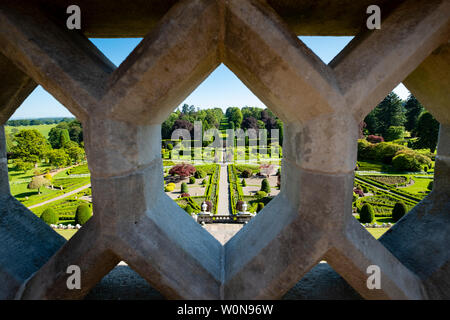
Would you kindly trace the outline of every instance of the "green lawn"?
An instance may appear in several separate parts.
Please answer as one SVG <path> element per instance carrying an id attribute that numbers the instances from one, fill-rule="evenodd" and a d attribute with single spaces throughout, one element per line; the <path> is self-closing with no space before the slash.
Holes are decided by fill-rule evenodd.
<path id="1" fill-rule="evenodd" d="M 62 236 L 67 240 L 68 240 L 79 230 L 75 229 L 59 229 L 55 229 L 56 232 Z"/>
<path id="2" fill-rule="evenodd" d="M 358 169 L 361 171 L 373 171 L 384 172 L 388 172 L 392 171 L 392 167 L 391 165 L 387 165 L 380 162 L 374 161 L 357 161 Z"/>
<path id="3" fill-rule="evenodd" d="M 76 189 L 91 182 L 89 177 L 77 178 L 70 178 L 66 173 L 67 169 L 56 175 L 52 181 L 55 186 L 63 186 L 64 191 L 55 187 L 55 191 L 45 187 L 41 188 L 41 194 L 38 194 L 38 190 L 31 190 L 27 188 L 28 184 L 34 175 L 34 171 L 38 170 L 42 171 L 42 169 L 51 167 L 47 164 L 43 163 L 39 164 L 37 169 L 34 168 L 26 172 L 20 171 L 16 171 L 13 164 L 11 162 L 8 166 L 9 175 L 11 179 L 10 184 L 11 194 L 24 205 L 28 207 L 51 199 L 57 196 L 59 196 Z"/>
<path id="4" fill-rule="evenodd" d="M 41 195 L 39 195 L 37 190 L 31 190 L 27 188 L 28 183 L 29 183 L 34 175 L 34 170 L 41 170 L 50 166 L 47 164 L 39 164 L 37 169 L 34 168 L 25 172 L 21 171 L 15 171 L 14 166 L 11 162 L 8 166 L 9 176 L 11 178 L 10 183 L 11 194 L 18 200 L 27 205 L 31 205 L 43 201 L 48 200 L 47 198 L 55 196 L 62 194 L 63 193 L 57 190 L 52 190 L 45 188 L 41 188 Z M 28 200 L 25 198 L 28 197 Z"/>
<path id="5" fill-rule="evenodd" d="M 377 239 L 383 235 L 389 228 L 366 228 L 367 231 L 376 239 Z"/>
<path id="6" fill-rule="evenodd" d="M 400 189 L 411 193 L 417 194 L 428 190 L 428 186 L 431 181 L 433 181 L 432 176 L 427 178 L 428 177 L 424 177 L 411 175 L 411 180 L 412 178 L 414 180 L 414 184 L 410 186 Z"/>

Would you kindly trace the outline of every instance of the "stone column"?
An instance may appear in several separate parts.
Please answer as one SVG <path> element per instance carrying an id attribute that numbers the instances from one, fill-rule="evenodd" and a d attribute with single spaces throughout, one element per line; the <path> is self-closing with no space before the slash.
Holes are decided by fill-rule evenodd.
<path id="1" fill-rule="evenodd" d="M 450 130 L 450 125 L 441 123 L 440 127 L 438 145 L 437 150 L 437 154 L 435 164 L 435 180 L 433 188 L 436 197 L 438 197 L 437 201 L 447 202 L 450 197 Z"/>

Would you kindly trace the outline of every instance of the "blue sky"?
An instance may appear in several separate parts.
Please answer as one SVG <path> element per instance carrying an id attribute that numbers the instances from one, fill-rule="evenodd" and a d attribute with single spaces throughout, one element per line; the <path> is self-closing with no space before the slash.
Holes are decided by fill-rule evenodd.
<path id="1" fill-rule="evenodd" d="M 225 65 L 220 65 L 195 91 L 190 94 L 182 104 L 186 103 L 201 108 L 220 107 L 224 109 L 230 106 L 235 106 L 239 107 L 248 106 L 266 107 Z M 14 114 L 11 119 L 53 117 L 69 117 L 73 116 L 70 112 L 42 88 L 39 85 Z M 348 43 L 353 37 L 299 37 L 302 41 L 326 63 L 329 63 Z M 141 40 L 141 38 L 132 38 L 130 39 L 90 39 L 117 67 L 122 62 Z M 393 90 L 404 100 L 410 92 L 401 84 Z"/>

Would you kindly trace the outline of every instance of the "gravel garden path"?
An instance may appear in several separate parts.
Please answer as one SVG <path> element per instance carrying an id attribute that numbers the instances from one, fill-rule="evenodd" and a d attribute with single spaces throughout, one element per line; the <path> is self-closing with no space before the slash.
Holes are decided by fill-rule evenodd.
<path id="1" fill-rule="evenodd" d="M 220 215 L 231 215 L 230 198 L 229 192 L 228 173 L 228 168 L 227 164 L 221 164 L 220 172 L 219 189 L 219 194 L 218 207 L 217 214 Z"/>

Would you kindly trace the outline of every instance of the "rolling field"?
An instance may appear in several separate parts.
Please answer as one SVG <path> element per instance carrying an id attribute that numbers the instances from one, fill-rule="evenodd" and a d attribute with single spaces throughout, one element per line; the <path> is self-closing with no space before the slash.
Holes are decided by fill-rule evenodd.
<path id="1" fill-rule="evenodd" d="M 25 130 L 34 129 L 39 131 L 44 137 L 48 138 L 48 134 L 51 129 L 57 125 L 58 124 L 46 124 L 42 125 L 38 125 L 22 126 L 5 126 L 5 134 L 7 134 L 11 132 L 11 130 L 16 129 L 19 131 L 21 130 Z"/>

